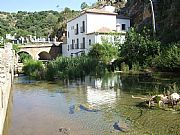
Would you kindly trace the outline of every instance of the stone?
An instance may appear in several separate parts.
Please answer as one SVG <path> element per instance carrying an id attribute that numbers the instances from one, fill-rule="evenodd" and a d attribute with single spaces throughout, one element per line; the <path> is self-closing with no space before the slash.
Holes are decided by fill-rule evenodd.
<path id="1" fill-rule="evenodd" d="M 70 129 L 61 127 L 60 129 L 59 127 L 59 132 L 63 134 L 61 135 L 70 135 Z"/>

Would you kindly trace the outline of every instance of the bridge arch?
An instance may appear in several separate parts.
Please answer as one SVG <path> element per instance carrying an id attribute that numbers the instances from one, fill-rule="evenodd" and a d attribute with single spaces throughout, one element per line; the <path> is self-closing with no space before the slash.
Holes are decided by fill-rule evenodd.
<path id="1" fill-rule="evenodd" d="M 41 60 L 51 60 L 51 56 L 50 53 L 49 53 L 45 51 L 41 51 L 43 52 L 39 52 L 38 55 L 38 59 Z"/>
<path id="2" fill-rule="evenodd" d="M 24 59 L 29 58 L 33 58 L 33 55 L 26 51 L 20 51 L 16 54 L 18 54 L 18 62 L 22 62 L 23 60 Z"/>

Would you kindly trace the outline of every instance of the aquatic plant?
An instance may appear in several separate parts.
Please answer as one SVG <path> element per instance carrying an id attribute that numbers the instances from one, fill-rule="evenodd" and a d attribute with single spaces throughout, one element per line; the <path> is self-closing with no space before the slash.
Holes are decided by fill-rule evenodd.
<path id="1" fill-rule="evenodd" d="M 99 76 L 105 73 L 106 64 L 100 62 L 96 59 L 89 57 L 85 56 L 81 56 L 79 57 L 71 57 L 73 58 L 67 57 L 59 57 L 55 60 L 48 63 L 47 66 L 47 71 L 46 75 L 48 80 L 52 80 L 56 78 L 63 79 L 71 79 L 82 78 L 87 75 L 95 75 Z"/>
<path id="2" fill-rule="evenodd" d="M 38 61 L 30 59 L 31 60 L 29 60 L 25 62 L 24 63 L 23 72 L 30 77 L 32 77 L 38 79 L 43 79 L 44 77 L 44 67 L 42 62 L 40 61 Z"/>

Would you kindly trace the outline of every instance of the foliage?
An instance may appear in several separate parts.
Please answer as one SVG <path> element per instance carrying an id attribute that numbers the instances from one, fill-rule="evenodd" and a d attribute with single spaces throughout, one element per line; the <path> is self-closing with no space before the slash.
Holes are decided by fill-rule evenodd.
<path id="1" fill-rule="evenodd" d="M 162 51 L 161 51 L 159 56 L 157 56 L 154 60 L 154 66 L 155 66 L 160 69 L 162 70 L 169 71 L 180 71 L 180 42 L 176 43 L 172 43 L 168 45 L 170 46 L 166 47 L 163 47 Z"/>
<path id="2" fill-rule="evenodd" d="M 100 75 L 104 73 L 105 71 L 105 65 L 102 64 L 104 63 L 99 63 L 98 60 L 86 56 L 82 56 L 80 57 L 71 57 L 73 58 L 65 57 L 58 57 L 55 61 L 51 61 L 47 66 L 47 78 L 48 80 L 52 80 L 56 77 L 60 78 L 61 79 L 65 79 L 69 78 L 70 79 L 79 78 L 83 77 L 87 75 Z"/>
<path id="3" fill-rule="evenodd" d="M 88 4 L 85 2 L 84 1 L 81 5 L 81 10 L 83 10 L 88 7 Z"/>
<path id="4" fill-rule="evenodd" d="M 66 21 L 79 13 L 78 11 L 75 11 L 68 8 L 65 8 L 63 11 L 59 12 L 50 10 L 50 11 L 30 12 L 23 11 L 19 11 L 16 13 L 14 13 L 0 12 L 0 36 L 5 37 L 5 34 L 9 33 L 7 34 L 15 35 L 16 38 L 19 38 L 21 36 L 25 36 L 30 35 L 38 37 L 48 37 L 53 38 L 51 37 L 57 36 L 58 37 L 62 35 L 62 32 L 64 32 L 66 27 Z"/>
<path id="5" fill-rule="evenodd" d="M 16 53 L 20 51 L 20 50 L 19 46 L 17 45 L 19 44 L 13 44 L 13 51 L 14 49 L 16 54 L 18 54 Z"/>
<path id="6" fill-rule="evenodd" d="M 25 62 L 24 61 L 24 65 L 23 69 L 24 73 L 30 77 L 33 77 L 37 79 L 43 79 L 44 69 L 43 63 L 40 61 L 38 61 L 30 59 L 31 60 L 29 60 Z"/>
<path id="7" fill-rule="evenodd" d="M 151 57 L 155 57 L 159 52 L 160 46 L 160 42 L 153 39 L 149 36 L 151 34 L 148 34 L 148 30 L 144 29 L 143 32 L 144 33 L 143 35 L 138 33 L 134 28 L 130 28 L 132 29 L 128 32 L 127 31 L 125 43 L 120 45 L 120 57 L 122 57 L 123 58 L 125 62 L 129 64 L 130 68 L 132 68 L 133 63 L 136 64 L 140 65 L 138 66 L 143 66 L 148 64 L 152 62 L 150 62 L 146 61 Z"/>
<path id="8" fill-rule="evenodd" d="M 27 53 L 23 52 L 19 54 L 19 61 L 25 63 L 30 60 L 32 60 L 32 56 Z"/>
<path id="9" fill-rule="evenodd" d="M 101 44 L 99 43 L 94 44 L 91 49 L 88 55 L 91 57 L 92 57 L 99 60 L 100 61 L 101 61 L 106 64 L 107 64 L 112 60 L 117 58 L 118 52 L 118 48 L 116 46 L 109 42 L 105 40 L 103 40 Z"/>

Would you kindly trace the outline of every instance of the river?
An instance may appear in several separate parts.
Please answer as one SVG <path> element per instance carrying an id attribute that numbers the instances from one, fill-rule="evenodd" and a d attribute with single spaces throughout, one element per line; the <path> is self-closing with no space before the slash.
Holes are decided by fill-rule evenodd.
<path id="1" fill-rule="evenodd" d="M 16 78 L 12 89 L 4 131 L 4 135 L 63 135 L 67 134 L 76 135 L 110 135 L 123 134 L 142 135 L 146 134 L 169 135 L 180 135 L 180 115 L 179 111 L 167 111 L 155 108 L 150 109 L 139 106 L 141 99 L 133 99 L 131 95 L 138 96 L 143 96 L 155 93 L 161 93 L 166 90 L 171 88 L 171 87 L 174 82 L 177 90 L 179 90 L 180 86 L 180 78 L 170 74 L 166 75 L 134 75 L 115 73 L 117 74 L 107 74 L 102 78 L 86 77 L 82 80 L 70 81 L 58 81 L 54 82 L 36 81 L 30 81 L 24 76 Z M 117 130 L 115 123 L 119 122 L 123 130 Z"/>

